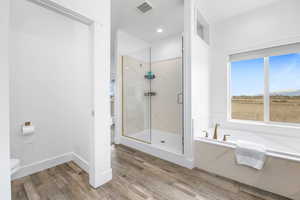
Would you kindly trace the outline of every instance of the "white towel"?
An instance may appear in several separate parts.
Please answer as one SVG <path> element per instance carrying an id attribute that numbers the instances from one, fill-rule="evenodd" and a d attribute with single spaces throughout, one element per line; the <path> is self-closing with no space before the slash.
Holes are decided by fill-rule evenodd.
<path id="1" fill-rule="evenodd" d="M 265 146 L 258 144 L 253 143 L 239 140 L 238 142 L 237 140 L 237 146 L 235 151 L 236 159 L 238 164 L 247 166 L 260 170 L 263 168 L 266 158 L 266 150 Z"/>

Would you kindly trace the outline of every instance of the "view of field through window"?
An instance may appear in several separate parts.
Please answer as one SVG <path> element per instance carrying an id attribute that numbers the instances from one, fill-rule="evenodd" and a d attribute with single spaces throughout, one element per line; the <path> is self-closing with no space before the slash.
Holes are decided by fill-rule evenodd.
<path id="1" fill-rule="evenodd" d="M 264 61 L 263 57 L 258 59 L 248 60 L 239 61 L 231 63 L 231 85 L 232 103 L 231 107 L 232 111 L 232 119 L 264 121 L 264 103 L 263 99 L 264 87 Z"/>
<path id="2" fill-rule="evenodd" d="M 300 123 L 300 53 L 295 53 L 286 55 L 274 56 L 269 57 L 269 74 L 270 112 L 270 121 L 279 122 Z M 234 62 L 231 63 L 231 93 L 232 97 L 231 101 L 232 119 L 262 121 L 264 121 L 264 61 L 263 57 L 258 59 L 246 60 Z"/>

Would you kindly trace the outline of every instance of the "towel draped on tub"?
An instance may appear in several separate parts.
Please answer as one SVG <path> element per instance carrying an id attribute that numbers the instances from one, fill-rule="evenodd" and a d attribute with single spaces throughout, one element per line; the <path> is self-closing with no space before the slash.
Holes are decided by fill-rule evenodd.
<path id="1" fill-rule="evenodd" d="M 236 145 L 235 153 L 237 164 L 243 165 L 254 168 L 258 170 L 261 170 L 264 166 L 266 159 L 266 150 L 265 146 L 258 144 L 252 143 L 247 141 L 243 141 L 239 140 Z"/>

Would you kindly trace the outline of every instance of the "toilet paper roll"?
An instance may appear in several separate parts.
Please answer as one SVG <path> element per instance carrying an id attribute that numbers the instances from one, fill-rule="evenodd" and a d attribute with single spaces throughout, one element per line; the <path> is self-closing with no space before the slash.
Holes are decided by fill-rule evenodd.
<path id="1" fill-rule="evenodd" d="M 22 129 L 22 135 L 24 135 L 24 136 L 33 134 L 35 130 L 35 127 L 33 126 L 23 126 Z"/>

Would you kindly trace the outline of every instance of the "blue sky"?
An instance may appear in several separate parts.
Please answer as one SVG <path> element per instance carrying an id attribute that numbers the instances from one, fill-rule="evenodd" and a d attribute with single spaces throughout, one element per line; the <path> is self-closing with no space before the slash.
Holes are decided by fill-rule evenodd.
<path id="1" fill-rule="evenodd" d="M 244 61 L 232 62 L 231 65 L 231 88 L 233 96 L 246 95 L 252 95 L 263 94 L 264 88 L 264 61 L 262 57 L 258 59 L 248 60 Z M 270 91 L 273 92 L 277 91 L 298 90 L 300 89 L 300 53 L 298 54 L 292 54 L 277 56 L 270 57 Z"/>

